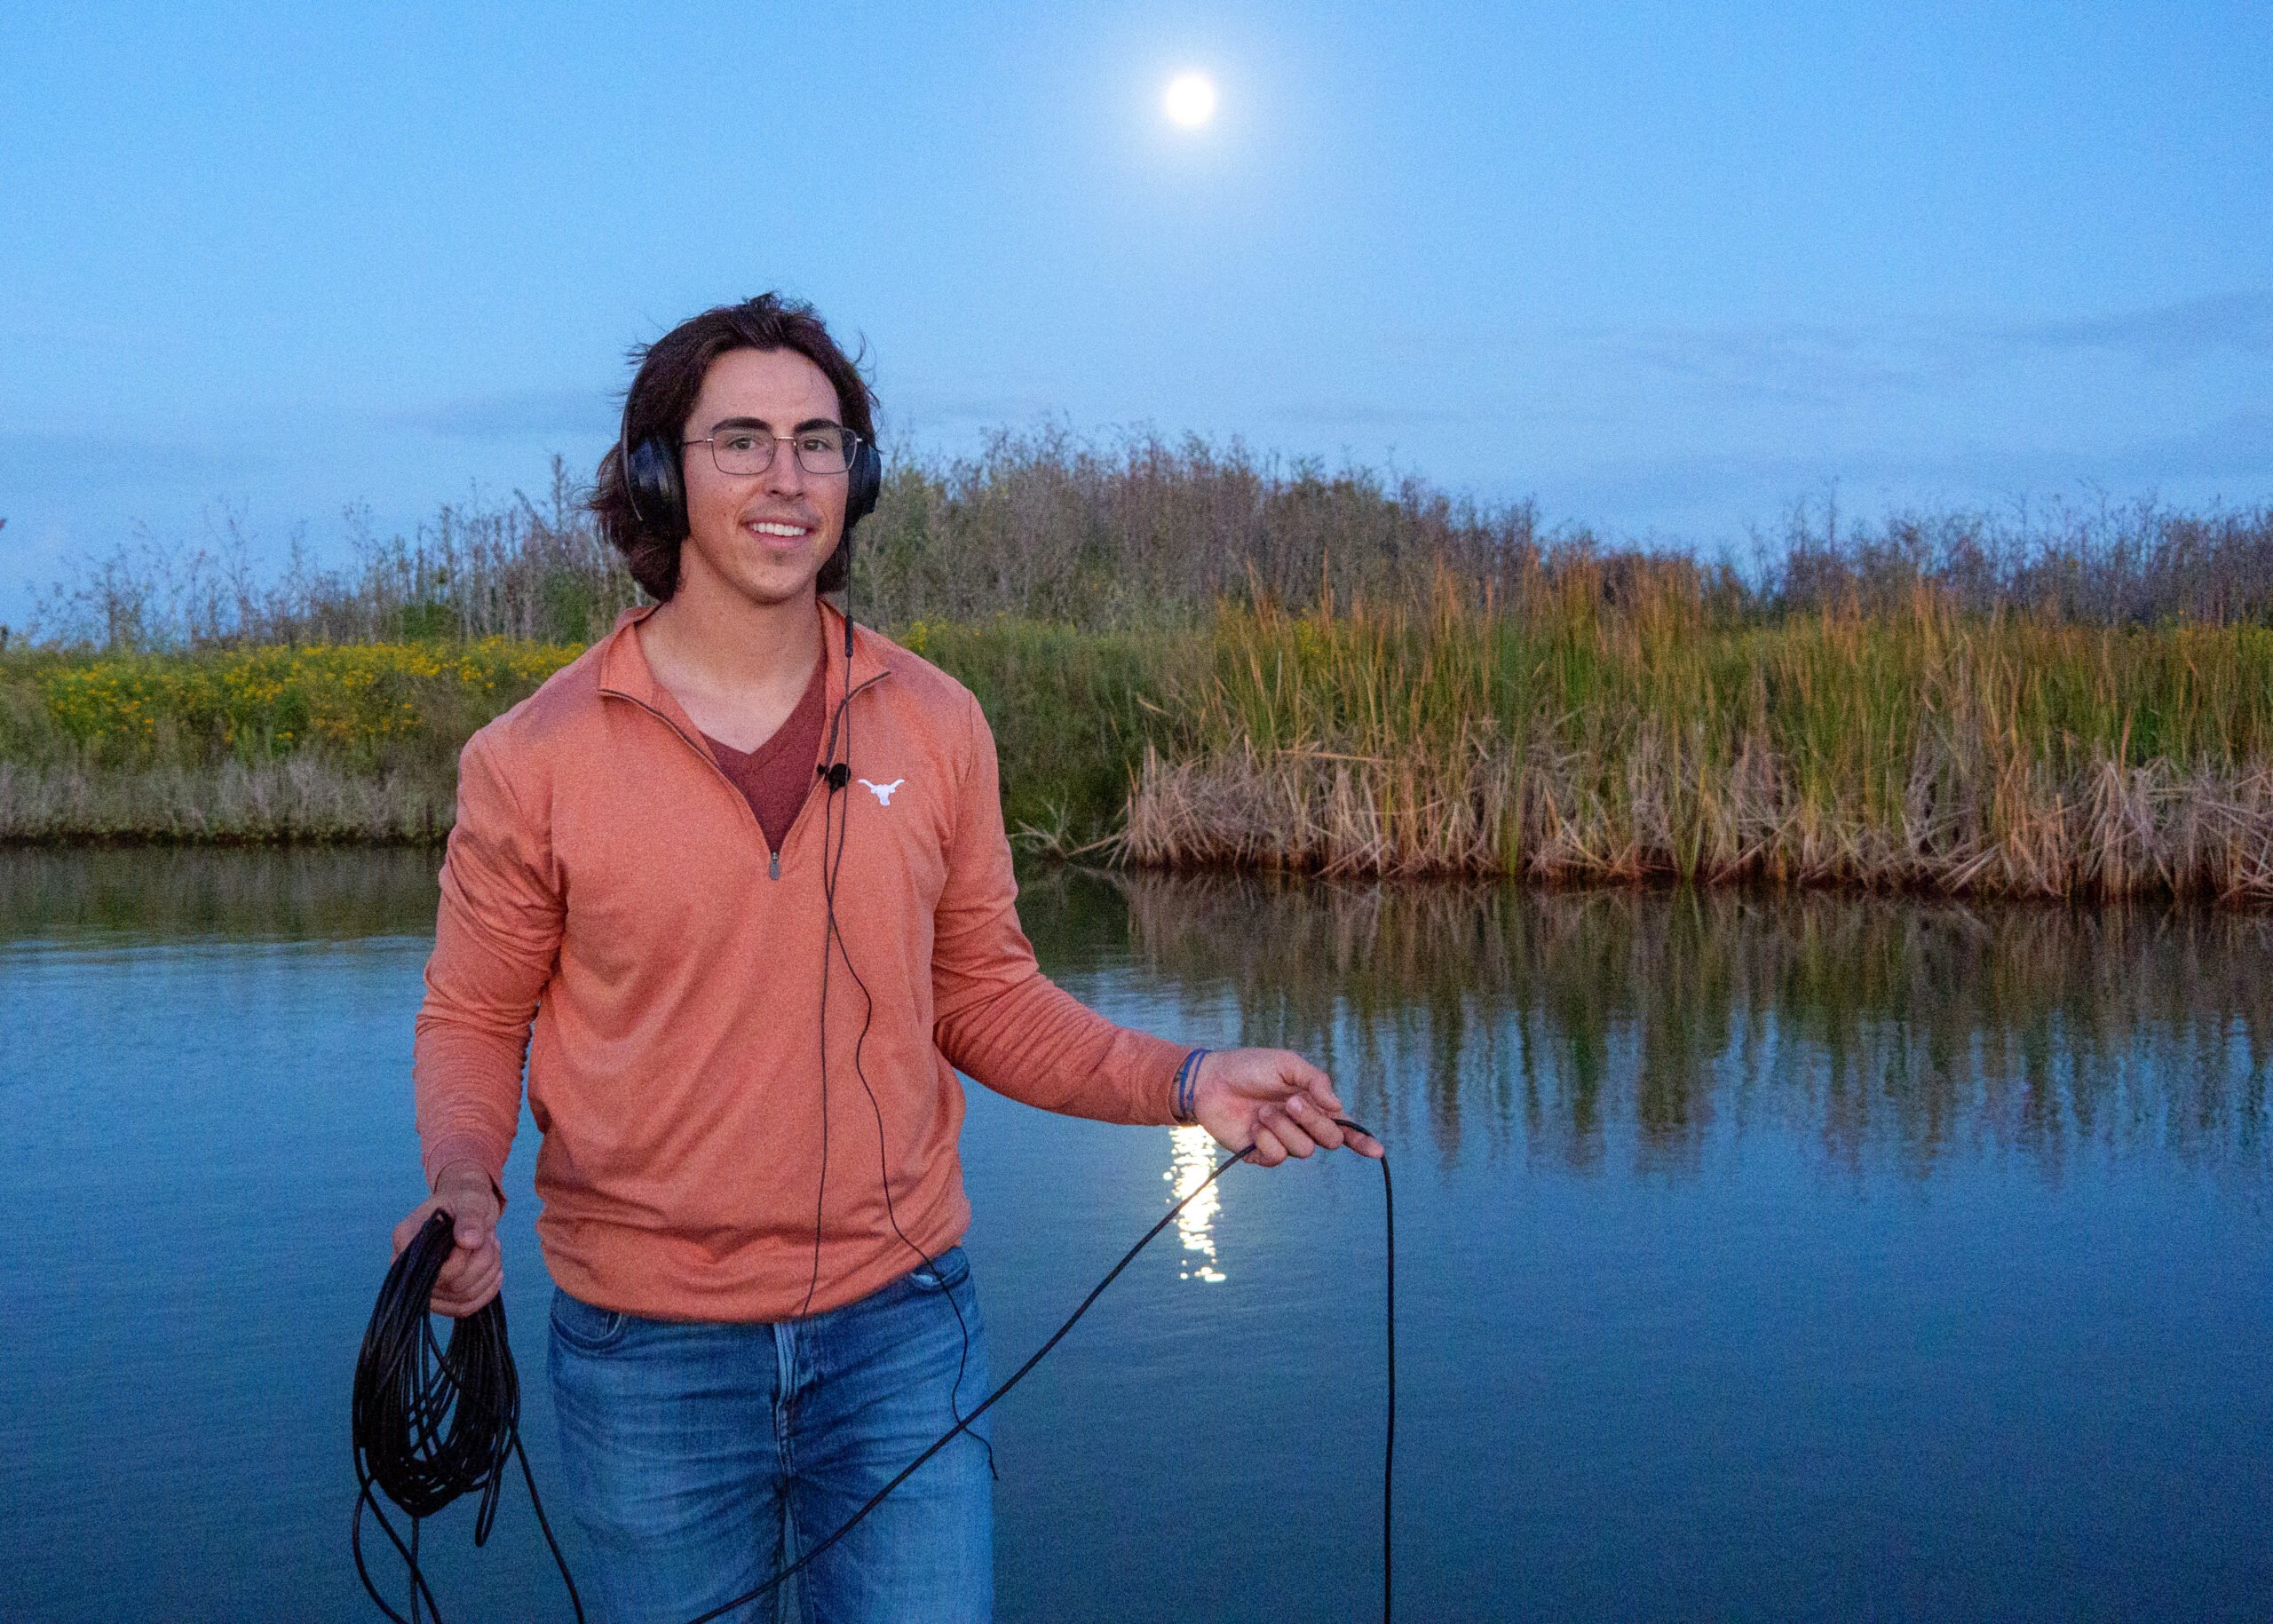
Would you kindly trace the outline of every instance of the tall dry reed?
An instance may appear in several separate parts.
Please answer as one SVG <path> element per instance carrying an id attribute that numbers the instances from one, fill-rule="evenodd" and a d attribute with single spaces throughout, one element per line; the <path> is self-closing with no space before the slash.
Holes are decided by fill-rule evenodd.
<path id="1" fill-rule="evenodd" d="M 1261 866 L 1349 874 L 1485 873 L 1545 881 L 1752 879 L 2016 895 L 2119 897 L 2154 892 L 2273 899 L 2273 631 L 2256 627 L 2126 629 L 2060 623 L 2031 615 L 1966 614 L 1923 588 L 1894 613 L 1819 612 L 1760 624 L 1720 617 L 1700 596 L 1660 581 L 1615 607 L 1585 571 L 1568 570 L 1556 590 L 1515 611 L 1472 601 L 1449 582 L 1429 605 L 1225 608 L 1215 626 L 1213 670 L 1171 695 L 1172 733 L 1147 751 L 1129 803 L 1123 851 L 1140 864 Z"/>
<path id="2" fill-rule="evenodd" d="M 1974 614 L 2015 609 L 2063 622 L 2103 624 L 2273 622 L 2273 509 L 2177 512 L 2150 504 L 1996 513 L 1963 510 L 1896 514 L 1857 526 L 1827 504 L 1795 507 L 1785 529 L 1734 561 L 1682 548 L 1618 549 L 1580 525 L 1543 526 L 1532 504 L 1459 499 L 1418 479 L 1257 455 L 1243 446 L 1136 435 L 1105 442 L 1049 431 L 996 436 L 970 458 L 894 457 L 876 514 L 857 534 L 853 601 L 862 619 L 889 627 L 1005 615 L 1097 630 L 1196 627 L 1224 600 L 1310 608 L 1327 599 L 1425 604 L 1440 579 L 1514 611 L 1560 594 L 1574 572 L 1615 605 L 1669 590 L 1699 597 L 1719 619 L 1778 620 L 1799 612 L 1893 613 L 1921 589 Z M 345 557 L 325 565 L 296 545 L 280 573 L 257 567 L 251 538 L 226 513 L 200 543 L 129 545 L 82 564 L 39 599 L 35 642 L 137 652 L 226 645 L 497 638 L 587 642 L 642 596 L 586 512 L 578 477 L 557 460 L 548 490 L 501 503 L 447 506 L 408 533 L 384 535 L 352 514 Z"/>
<path id="3" fill-rule="evenodd" d="M 496 638 L 552 643 L 589 641 L 642 595 L 584 510 L 582 488 L 556 457 L 548 493 L 492 504 L 447 504 L 410 533 L 381 536 L 362 510 L 349 511 L 345 559 L 321 564 L 295 537 L 280 568 L 264 568 L 239 516 L 218 514 L 202 542 L 168 545 L 147 539 L 81 563 L 40 594 L 31 628 L 32 640 L 55 646 L 124 653 L 173 652 L 203 647 Z"/>

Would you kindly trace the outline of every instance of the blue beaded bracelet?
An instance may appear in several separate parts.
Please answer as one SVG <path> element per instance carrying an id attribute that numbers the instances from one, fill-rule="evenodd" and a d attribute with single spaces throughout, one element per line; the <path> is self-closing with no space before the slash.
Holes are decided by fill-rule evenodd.
<path id="1" fill-rule="evenodd" d="M 1189 1125 L 1197 1121 L 1194 1096 L 1198 1071 L 1200 1063 L 1211 1050 L 1202 1048 L 1192 1050 L 1185 1058 L 1176 1078 L 1174 1096 L 1173 1115 L 1177 1122 Z"/>

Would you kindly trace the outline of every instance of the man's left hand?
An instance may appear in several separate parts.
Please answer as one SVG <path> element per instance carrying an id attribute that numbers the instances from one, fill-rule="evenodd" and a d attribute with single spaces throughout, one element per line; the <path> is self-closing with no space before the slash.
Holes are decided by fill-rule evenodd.
<path id="1" fill-rule="evenodd" d="M 1307 1158 L 1319 1149 L 1348 1148 L 1373 1159 L 1382 1156 L 1382 1147 L 1369 1137 L 1342 1129 L 1333 1120 L 1345 1112 L 1327 1074 L 1291 1050 L 1241 1049 L 1210 1052 L 1202 1058 L 1193 1085 L 1193 1106 L 1199 1121 L 1228 1150 L 1253 1149 L 1253 1161 L 1262 1166 L 1275 1166 L 1289 1157 Z"/>

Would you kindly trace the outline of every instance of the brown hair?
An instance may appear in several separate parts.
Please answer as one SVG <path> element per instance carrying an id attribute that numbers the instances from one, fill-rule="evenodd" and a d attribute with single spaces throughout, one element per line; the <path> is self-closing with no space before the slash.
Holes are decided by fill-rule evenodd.
<path id="1" fill-rule="evenodd" d="M 676 444 L 711 364 L 721 355 L 740 349 L 795 352 L 812 361 L 832 383 L 843 424 L 873 446 L 875 397 L 853 358 L 842 350 L 810 305 L 770 292 L 736 305 L 716 306 L 680 323 L 652 345 L 634 347 L 630 356 L 638 369 L 625 398 L 621 437 L 601 459 L 589 503 L 606 540 L 623 554 L 633 579 L 658 601 L 669 599 L 677 588 L 683 533 L 667 535 L 638 513 L 621 466 L 624 449 L 654 437 Z M 835 592 L 848 582 L 851 537 L 849 526 L 815 579 L 820 590 Z"/>

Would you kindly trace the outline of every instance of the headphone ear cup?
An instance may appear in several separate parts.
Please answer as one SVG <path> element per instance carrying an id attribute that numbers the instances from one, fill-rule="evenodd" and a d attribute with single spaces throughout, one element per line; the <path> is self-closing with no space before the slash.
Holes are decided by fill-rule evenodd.
<path id="1" fill-rule="evenodd" d="M 875 446 L 863 438 L 859 442 L 849 474 L 844 528 L 847 533 L 860 520 L 873 511 L 880 496 L 882 475 L 881 456 Z"/>
<path id="2" fill-rule="evenodd" d="M 666 541 L 684 540 L 688 532 L 682 469 L 677 454 L 659 438 L 645 439 L 630 448 L 627 469 L 627 487 L 642 523 Z"/>

